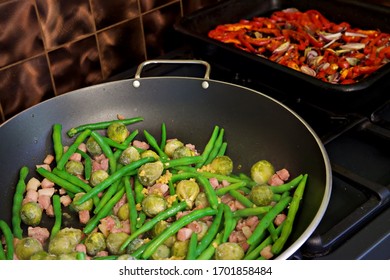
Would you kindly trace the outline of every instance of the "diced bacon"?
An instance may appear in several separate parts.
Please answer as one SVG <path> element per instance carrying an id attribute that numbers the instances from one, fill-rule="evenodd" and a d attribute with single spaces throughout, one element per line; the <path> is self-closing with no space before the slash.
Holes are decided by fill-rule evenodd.
<path id="1" fill-rule="evenodd" d="M 126 117 L 121 114 L 117 114 L 117 119 L 120 120 L 124 120 L 125 118 Z"/>
<path id="2" fill-rule="evenodd" d="M 219 181 L 215 178 L 210 178 L 209 181 L 212 187 L 215 189 L 218 187 L 219 187 Z"/>
<path id="3" fill-rule="evenodd" d="M 108 236 L 108 235 L 117 225 L 117 220 L 115 220 L 112 216 L 108 216 L 100 220 L 100 223 L 98 227 L 103 234 L 104 236 Z"/>
<path id="4" fill-rule="evenodd" d="M 247 238 L 245 236 L 242 231 L 236 231 L 236 230 L 232 232 L 229 237 L 229 242 L 239 243 L 243 241 L 246 241 Z"/>
<path id="5" fill-rule="evenodd" d="M 82 158 L 81 154 L 79 153 L 74 153 L 70 156 L 69 160 L 76 161 L 80 162 Z"/>
<path id="6" fill-rule="evenodd" d="M 261 250 L 260 255 L 266 259 L 271 259 L 273 256 L 273 254 L 271 250 L 272 249 L 272 245 L 269 245 L 265 247 Z"/>
<path id="7" fill-rule="evenodd" d="M 81 143 L 78 147 L 78 149 L 84 152 L 87 152 L 86 144 L 85 143 Z"/>
<path id="8" fill-rule="evenodd" d="M 234 200 L 234 205 L 236 210 L 237 208 L 237 210 L 246 208 L 242 203 L 236 200 Z"/>
<path id="9" fill-rule="evenodd" d="M 38 200 L 38 192 L 35 190 L 32 189 L 27 191 L 25 196 L 22 202 L 23 205 L 27 203 L 32 201 L 33 202 L 37 202 Z"/>
<path id="10" fill-rule="evenodd" d="M 221 196 L 221 202 L 224 204 L 226 204 L 231 201 L 234 200 L 234 197 L 232 196 L 228 193 Z"/>
<path id="11" fill-rule="evenodd" d="M 231 185 L 229 184 L 231 183 L 226 180 L 222 180 L 222 186 L 225 187 Z"/>
<path id="12" fill-rule="evenodd" d="M 94 161 L 96 161 L 100 163 L 102 160 L 106 159 L 106 156 L 103 154 L 99 154 L 101 155 L 98 155 L 94 157 Z"/>
<path id="13" fill-rule="evenodd" d="M 148 187 L 148 194 L 155 194 L 163 196 L 168 193 L 169 188 L 170 187 L 166 184 L 157 183 L 150 187 Z"/>
<path id="14" fill-rule="evenodd" d="M 275 217 L 274 222 L 274 224 L 277 226 L 281 225 L 284 220 L 285 220 L 287 216 L 286 215 L 282 213 L 283 214 L 279 214 Z"/>
<path id="15" fill-rule="evenodd" d="M 113 213 L 116 215 L 120 207 L 124 205 L 126 203 L 127 199 L 127 197 L 125 193 L 118 202 L 114 205 L 113 209 Z"/>
<path id="16" fill-rule="evenodd" d="M 242 231 L 245 236 L 247 239 L 252 235 L 252 231 L 249 226 L 244 226 L 243 228 L 242 226 Z"/>
<path id="17" fill-rule="evenodd" d="M 47 171 L 51 171 L 51 168 L 49 164 L 39 164 L 41 165 L 36 165 L 36 167 L 37 169 L 41 167 L 47 170 Z"/>
<path id="18" fill-rule="evenodd" d="M 201 233 L 204 229 L 205 225 L 205 223 L 197 221 L 194 221 L 187 225 L 187 228 L 190 228 L 193 232 L 197 233 Z"/>
<path id="19" fill-rule="evenodd" d="M 33 177 L 27 182 L 26 187 L 26 191 L 31 190 L 35 190 L 35 191 L 40 187 L 41 183 L 37 178 Z"/>
<path id="20" fill-rule="evenodd" d="M 87 210 L 82 210 L 78 212 L 79 216 L 79 219 L 80 223 L 85 224 L 89 221 L 90 217 L 90 212 Z"/>
<path id="21" fill-rule="evenodd" d="M 50 235 L 49 229 L 42 227 L 33 227 L 29 226 L 28 229 L 28 236 L 37 239 L 43 246 L 45 242 L 49 237 Z"/>
<path id="22" fill-rule="evenodd" d="M 46 178 L 44 178 L 41 183 L 41 187 L 44 188 L 51 188 L 55 186 L 55 184 L 51 181 Z"/>
<path id="23" fill-rule="evenodd" d="M 116 226 L 111 229 L 110 232 L 114 233 L 123 232 L 129 234 L 130 234 L 130 225 L 129 220 L 123 220 L 125 221 L 121 221 L 119 226 Z"/>
<path id="24" fill-rule="evenodd" d="M 109 160 L 107 159 L 103 159 L 100 163 L 101 169 L 107 171 L 109 167 Z"/>
<path id="25" fill-rule="evenodd" d="M 197 153 L 196 148 L 194 144 L 192 144 L 189 143 L 185 145 L 186 147 L 190 149 L 190 150 L 195 152 L 196 154 L 196 151 Z"/>
<path id="26" fill-rule="evenodd" d="M 52 188 L 43 188 L 38 190 L 38 195 L 40 196 L 44 195 L 45 196 L 53 197 L 52 196 L 55 192 L 55 188 L 51 187 Z"/>
<path id="27" fill-rule="evenodd" d="M 134 147 L 139 148 L 144 150 L 148 150 L 150 147 L 151 146 L 147 143 L 143 141 L 135 140 L 134 140 L 132 144 L 133 144 Z"/>
<path id="28" fill-rule="evenodd" d="M 75 249 L 77 252 L 81 252 L 86 254 L 86 245 L 82 244 L 77 244 L 75 248 Z"/>
<path id="29" fill-rule="evenodd" d="M 53 155 L 49 154 L 45 157 L 45 158 L 43 162 L 43 163 L 48 164 L 50 165 L 53 161 L 55 159 Z"/>
<path id="30" fill-rule="evenodd" d="M 193 232 L 194 231 L 189 228 L 186 227 L 182 228 L 177 232 L 177 240 L 182 241 L 188 240 L 191 236 Z"/>
<path id="31" fill-rule="evenodd" d="M 250 227 L 253 232 L 254 230 L 258 224 L 259 222 L 259 220 L 257 216 L 252 216 L 247 218 L 245 224 Z"/>
<path id="32" fill-rule="evenodd" d="M 38 198 L 38 202 L 42 209 L 47 209 L 51 204 L 51 197 L 47 195 L 39 195 Z"/>
<path id="33" fill-rule="evenodd" d="M 61 202 L 64 207 L 65 205 L 65 207 L 70 205 L 72 202 L 72 200 L 70 196 L 68 195 L 62 195 L 60 198 L 60 202 Z"/>
<path id="34" fill-rule="evenodd" d="M 273 174 L 269 180 L 268 181 L 269 185 L 274 186 L 278 186 L 283 184 L 284 182 L 277 174 Z"/>
<path id="35" fill-rule="evenodd" d="M 281 180 L 286 181 L 289 179 L 290 175 L 288 170 L 286 169 L 283 169 L 279 170 L 275 173 L 279 176 Z"/>
<path id="36" fill-rule="evenodd" d="M 97 257 L 102 257 L 110 255 L 109 254 L 109 252 L 107 251 L 101 251 L 96 254 Z"/>
<path id="37" fill-rule="evenodd" d="M 54 209 L 53 204 L 50 204 L 48 208 L 46 209 L 45 210 L 46 215 L 50 217 L 54 217 Z"/>
<path id="38" fill-rule="evenodd" d="M 59 190 L 59 194 L 61 195 L 65 195 L 67 192 L 65 189 L 61 188 Z"/>

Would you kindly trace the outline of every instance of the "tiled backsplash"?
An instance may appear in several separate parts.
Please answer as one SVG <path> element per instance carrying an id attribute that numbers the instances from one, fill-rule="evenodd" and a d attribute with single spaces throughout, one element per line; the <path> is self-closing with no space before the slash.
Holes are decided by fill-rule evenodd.
<path id="1" fill-rule="evenodd" d="M 155 58 L 181 45 L 180 37 L 173 29 L 173 24 L 182 16 L 220 0 L 53 0 L 0 0 L 0 124 L 21 111 L 49 98 L 80 88 L 103 82 L 114 75 L 137 65 L 144 60 Z"/>

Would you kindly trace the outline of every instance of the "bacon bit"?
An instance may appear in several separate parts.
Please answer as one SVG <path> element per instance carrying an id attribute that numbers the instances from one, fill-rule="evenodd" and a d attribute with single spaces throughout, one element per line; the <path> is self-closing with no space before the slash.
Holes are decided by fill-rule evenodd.
<path id="1" fill-rule="evenodd" d="M 177 233 L 177 240 L 182 241 L 188 240 L 191 236 L 193 232 L 193 230 L 189 228 L 185 227 L 183 228 L 181 228 Z"/>
<path id="2" fill-rule="evenodd" d="M 273 174 L 269 180 L 268 179 L 268 184 L 272 186 L 278 186 L 283 184 L 285 182 L 277 175 L 279 174 Z"/>
<path id="3" fill-rule="evenodd" d="M 215 189 L 219 186 L 219 182 L 218 179 L 214 178 L 210 178 L 209 181 L 213 188 Z"/>
<path id="4" fill-rule="evenodd" d="M 96 256 L 99 257 L 108 256 L 109 254 L 109 252 L 107 251 L 101 251 L 97 253 Z"/>
<path id="5" fill-rule="evenodd" d="M 247 239 L 252 235 L 252 231 L 249 226 L 244 226 L 242 229 L 243 234 L 244 234 Z"/>
<path id="6" fill-rule="evenodd" d="M 113 213 L 116 215 L 120 207 L 126 203 L 127 201 L 127 197 L 125 193 L 118 202 L 114 205 L 113 209 Z"/>
<path id="7" fill-rule="evenodd" d="M 269 245 L 265 247 L 261 250 L 260 255 L 266 259 L 270 259 L 274 256 L 271 250 L 272 249 L 272 245 Z"/>
<path id="8" fill-rule="evenodd" d="M 74 153 L 70 156 L 69 160 L 81 162 L 82 157 L 80 153 Z"/>
<path id="9" fill-rule="evenodd" d="M 166 184 L 157 183 L 150 187 L 148 187 L 148 195 L 153 194 L 159 195 L 161 196 L 165 196 L 168 192 L 169 188 L 170 187 Z"/>
<path id="10" fill-rule="evenodd" d="M 35 190 L 28 190 L 26 193 L 26 194 L 22 202 L 22 206 L 23 205 L 29 202 L 37 202 L 38 200 L 38 192 Z"/>
<path id="11" fill-rule="evenodd" d="M 280 178 L 281 179 L 284 181 L 287 181 L 289 179 L 290 175 L 288 170 L 286 169 L 282 169 L 277 171 L 276 172 L 276 173 Z"/>
<path id="12" fill-rule="evenodd" d="M 36 191 L 39 187 L 41 184 L 41 183 L 37 178 L 33 177 L 27 182 L 26 187 L 27 192 L 29 190 L 34 190 Z"/>
<path id="13" fill-rule="evenodd" d="M 139 148 L 144 150 L 148 150 L 150 147 L 150 146 L 147 142 L 136 140 L 134 140 L 132 144 L 133 144 L 134 147 Z"/>
<path id="14" fill-rule="evenodd" d="M 65 195 L 67 192 L 65 189 L 61 188 L 59 190 L 59 194 L 61 195 Z"/>
<path id="15" fill-rule="evenodd" d="M 87 223 L 90 219 L 90 212 L 87 210 L 82 210 L 78 212 L 79 218 L 80 223 L 84 224 L 88 224 Z"/>
<path id="16" fill-rule="evenodd" d="M 117 119 L 120 120 L 124 120 L 125 118 L 126 117 L 121 114 L 117 114 Z"/>
<path id="17" fill-rule="evenodd" d="M 49 164 L 39 164 L 41 165 L 36 165 L 36 167 L 37 169 L 41 167 L 45 169 L 46 169 L 46 170 L 51 172 L 51 168 Z"/>
<path id="18" fill-rule="evenodd" d="M 83 244 L 77 244 L 75 248 L 75 249 L 77 252 L 81 252 L 86 254 L 87 250 L 86 251 L 86 246 Z"/>
<path id="19" fill-rule="evenodd" d="M 281 225 L 284 220 L 285 220 L 287 216 L 286 215 L 282 213 L 283 214 L 279 214 L 275 217 L 274 222 L 275 226 L 277 226 Z"/>
<path id="20" fill-rule="evenodd" d="M 46 215 L 50 217 L 54 217 L 54 208 L 52 204 L 51 203 L 47 209 L 45 209 L 45 211 Z"/>
<path id="21" fill-rule="evenodd" d="M 72 200 L 70 196 L 68 195 L 64 195 L 60 197 L 60 200 L 63 206 L 65 206 L 65 207 L 70 205 L 72 202 Z"/>
<path id="22" fill-rule="evenodd" d="M 51 196 L 45 195 L 39 195 L 38 198 L 38 202 L 42 209 L 46 210 L 47 209 L 48 209 L 51 204 Z"/>
<path id="23" fill-rule="evenodd" d="M 52 188 L 56 185 L 54 183 L 46 178 L 44 178 L 41 183 L 41 187 L 44 189 L 48 188 Z"/>
<path id="24" fill-rule="evenodd" d="M 54 187 L 50 187 L 52 188 L 43 188 L 38 190 L 38 195 L 40 196 L 44 195 L 45 196 L 53 197 L 52 196 L 55 192 L 56 191 Z"/>
<path id="25" fill-rule="evenodd" d="M 49 154 L 45 157 L 45 158 L 43 162 L 43 163 L 48 164 L 50 165 L 53 161 L 55 158 L 53 155 Z"/>
<path id="26" fill-rule="evenodd" d="M 78 147 L 78 149 L 84 152 L 88 152 L 87 151 L 86 143 L 81 143 Z"/>
<path id="27" fill-rule="evenodd" d="M 44 245 L 46 240 L 49 238 L 50 234 L 50 233 L 47 228 L 41 227 L 33 227 L 29 226 L 28 229 L 28 236 L 36 239 L 43 245 Z"/>

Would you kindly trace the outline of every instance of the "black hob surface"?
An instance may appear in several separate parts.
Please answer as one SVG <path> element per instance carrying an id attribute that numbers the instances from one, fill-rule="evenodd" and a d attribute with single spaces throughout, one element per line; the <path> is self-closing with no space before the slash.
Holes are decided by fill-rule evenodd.
<path id="1" fill-rule="evenodd" d="M 221 62 L 214 62 L 212 58 L 198 57 L 188 50 L 181 50 L 165 55 L 163 59 L 203 59 L 211 64 L 211 79 L 237 84 L 262 92 L 282 102 L 301 116 L 312 127 L 324 144 L 332 166 L 332 194 L 327 210 L 318 227 L 307 241 L 290 259 L 390 259 L 390 125 L 390 107 L 389 88 L 380 85 L 375 88 L 376 96 L 381 96 L 377 100 L 363 101 L 360 107 L 353 108 L 340 106 L 334 108 L 329 104 L 312 102 L 285 90 L 269 86 L 258 77 L 235 71 Z M 200 65 L 168 65 L 158 64 L 144 69 L 141 77 L 157 76 L 204 77 L 204 67 Z M 132 69 L 113 78 L 118 79 L 134 77 L 135 69 Z"/>

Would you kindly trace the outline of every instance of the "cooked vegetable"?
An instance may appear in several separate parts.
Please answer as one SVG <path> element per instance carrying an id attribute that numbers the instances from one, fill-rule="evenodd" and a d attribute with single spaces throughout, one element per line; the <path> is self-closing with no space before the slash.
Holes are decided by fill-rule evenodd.
<path id="1" fill-rule="evenodd" d="M 93 156 L 101 155 L 103 153 L 102 149 L 95 139 L 93 137 L 89 137 L 87 141 L 86 142 L 86 148 L 89 153 Z"/>
<path id="2" fill-rule="evenodd" d="M 272 202 L 274 193 L 272 191 L 269 187 L 268 185 L 257 185 L 252 188 L 249 195 L 249 199 L 255 204 L 258 206 L 264 206 L 268 205 Z"/>
<path id="3" fill-rule="evenodd" d="M 153 185 L 156 181 L 162 174 L 164 169 L 163 165 L 161 161 L 156 161 L 154 162 L 146 163 L 139 168 L 138 171 L 138 178 L 141 183 L 145 186 L 149 186 Z"/>
<path id="4" fill-rule="evenodd" d="M 142 209 L 145 214 L 150 217 L 154 217 L 155 216 L 166 209 L 167 207 L 167 203 L 165 199 L 162 196 L 158 195 L 153 195 L 153 194 L 145 197 L 142 202 Z"/>
<path id="5" fill-rule="evenodd" d="M 21 219 L 23 223 L 27 225 L 34 226 L 38 225 L 41 221 L 42 217 L 42 213 L 43 211 L 41 207 L 37 202 L 32 201 L 26 203 L 21 207 L 20 214 Z"/>
<path id="6" fill-rule="evenodd" d="M 84 171 L 84 164 L 79 161 L 71 160 L 67 162 L 65 166 L 65 171 L 69 173 L 69 174 L 76 175 L 83 175 Z"/>
<path id="7" fill-rule="evenodd" d="M 57 255 L 66 254 L 75 252 L 75 247 L 77 244 L 81 242 L 83 235 L 82 231 L 80 229 L 72 228 L 67 228 L 69 227 L 62 229 L 51 239 L 50 240 L 48 247 L 48 252 L 52 254 Z"/>
<path id="8" fill-rule="evenodd" d="M 32 256 L 37 253 L 43 251 L 43 247 L 41 243 L 36 239 L 31 237 L 27 237 L 18 241 L 15 247 L 15 253 L 18 259 L 21 260 L 29 260 L 31 256 Z"/>
<path id="9" fill-rule="evenodd" d="M 119 162 L 124 165 L 126 165 L 132 162 L 139 160 L 141 157 L 140 153 L 139 152 L 135 147 L 131 146 L 131 147 L 126 148 L 122 153 L 119 159 Z"/>
<path id="10" fill-rule="evenodd" d="M 184 201 L 187 202 L 188 208 L 192 209 L 196 198 L 199 194 L 200 190 L 199 186 L 196 181 L 192 180 L 182 180 L 176 184 L 176 194 L 178 197 L 180 201 Z"/>
<path id="11" fill-rule="evenodd" d="M 252 166 L 250 171 L 252 180 L 256 182 L 257 184 L 261 185 L 266 184 L 273 174 L 275 174 L 275 170 L 274 167 L 269 161 L 265 160 L 261 160 L 252 165 Z"/>
<path id="12" fill-rule="evenodd" d="M 127 233 L 123 232 L 111 232 L 107 237 L 106 242 L 107 248 L 110 253 L 116 255 L 123 254 L 124 252 L 125 251 L 121 249 L 121 244 L 127 239 L 128 235 Z"/>
<path id="13" fill-rule="evenodd" d="M 29 168 L 26 166 L 24 166 L 20 169 L 19 174 L 19 178 L 16 187 L 13 199 L 12 214 L 12 219 L 13 235 L 17 238 L 21 239 L 22 237 L 23 232 L 21 228 L 21 221 L 20 210 L 22 207 L 23 196 L 26 189 L 26 185 L 25 181 L 27 176 L 29 172 Z"/>
<path id="14" fill-rule="evenodd" d="M 96 186 L 101 183 L 109 177 L 109 174 L 104 170 L 100 169 L 95 171 L 91 174 L 90 182 L 92 186 Z"/>
<path id="15" fill-rule="evenodd" d="M 244 256 L 245 253 L 243 249 L 238 243 L 230 242 L 226 242 L 221 244 L 216 248 L 215 257 L 216 260 L 241 260 Z"/>
<path id="16" fill-rule="evenodd" d="M 5 239 L 6 245 L 6 252 L 5 254 L 1 245 L 0 251 L 1 250 L 2 251 L 1 256 L 2 256 L 8 260 L 12 260 L 13 258 L 14 250 L 14 246 L 13 241 L 14 237 L 10 228 L 7 223 L 3 220 L 0 220 L 0 229 Z"/>
<path id="17" fill-rule="evenodd" d="M 100 232 L 94 232 L 90 234 L 89 234 L 85 240 L 84 244 L 85 244 L 87 252 L 87 254 L 91 256 L 95 256 L 98 252 L 103 251 L 106 249 L 106 239 L 102 233 Z"/>
<path id="18" fill-rule="evenodd" d="M 230 175 L 233 170 L 233 162 L 230 157 L 226 156 L 216 156 L 218 157 L 214 158 L 210 164 L 211 166 L 211 168 L 215 173 L 223 175 Z"/>

